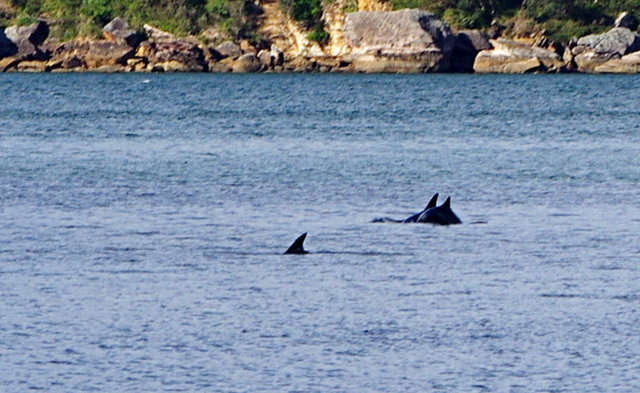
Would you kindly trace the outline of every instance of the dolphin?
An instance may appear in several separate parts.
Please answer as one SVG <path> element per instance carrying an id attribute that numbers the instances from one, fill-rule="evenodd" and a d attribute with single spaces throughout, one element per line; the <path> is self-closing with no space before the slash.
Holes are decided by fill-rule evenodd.
<path id="1" fill-rule="evenodd" d="M 304 249 L 303 244 L 305 239 L 307 235 L 306 231 L 296 239 L 292 244 L 285 252 L 284 254 L 308 254 L 308 252 Z"/>
<path id="2" fill-rule="evenodd" d="M 432 197 L 426 206 L 423 210 L 403 220 L 400 220 L 387 217 L 376 218 L 371 221 L 374 223 L 382 223 L 386 222 L 401 223 L 417 223 L 420 216 L 426 211 L 431 208 L 437 207 L 436 206 L 439 193 L 435 193 Z"/>
<path id="3" fill-rule="evenodd" d="M 426 206 L 422 211 L 411 216 L 402 221 L 402 223 L 414 223 L 419 222 L 419 218 L 428 210 L 436 207 L 437 201 L 439 194 L 435 193 Z"/>
<path id="4" fill-rule="evenodd" d="M 377 223 L 389 222 L 400 223 L 429 223 L 439 225 L 444 225 L 461 224 L 461 221 L 452 210 L 450 206 L 451 199 L 449 196 L 447 199 L 441 206 L 436 206 L 439 194 L 436 192 L 428 203 L 424 210 L 409 217 L 403 220 L 399 220 L 386 217 L 374 219 L 372 222 Z"/>
<path id="5" fill-rule="evenodd" d="M 444 203 L 438 207 L 434 207 L 426 209 L 422 212 L 415 222 L 422 223 L 428 223 L 440 225 L 444 225 L 461 224 L 462 222 L 452 210 L 450 206 L 451 199 L 449 196 Z"/>

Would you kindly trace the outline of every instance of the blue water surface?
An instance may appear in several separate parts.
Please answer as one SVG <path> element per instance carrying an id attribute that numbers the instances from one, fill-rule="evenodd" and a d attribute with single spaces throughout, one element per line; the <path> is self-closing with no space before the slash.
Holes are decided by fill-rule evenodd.
<path id="1" fill-rule="evenodd" d="M 640 108 L 637 104 L 640 77 L 589 75 L 410 75 L 38 74 L 0 74 L 0 392 L 107 392 L 640 392 L 640 193 Z M 422 209 L 433 193 L 452 197 L 452 206 L 464 224 L 450 227 L 370 223 L 376 217 L 404 218 Z M 308 232 L 307 255 L 281 255 L 302 232 Z"/>

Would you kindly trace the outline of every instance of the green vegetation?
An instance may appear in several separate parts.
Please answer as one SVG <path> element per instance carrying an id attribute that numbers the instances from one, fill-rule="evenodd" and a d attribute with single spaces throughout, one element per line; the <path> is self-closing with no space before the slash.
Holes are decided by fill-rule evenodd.
<path id="1" fill-rule="evenodd" d="M 245 38 L 256 41 L 256 16 L 260 11 L 254 0 L 0 0 L 0 25 L 27 24 L 41 17 L 51 21 L 52 35 L 61 39 L 66 39 L 77 36 L 92 36 L 99 35 L 103 26 L 116 16 L 127 16 L 132 26 L 139 29 L 145 22 L 179 35 L 197 34 L 210 26 L 216 26 L 236 39 Z M 571 38 L 608 29 L 619 12 L 628 11 L 640 18 L 640 0 L 380 0 L 388 1 L 393 9 L 418 8 L 430 11 L 441 16 L 456 29 L 470 28 L 489 29 L 492 24 L 504 25 L 507 34 L 530 34 L 544 29 L 554 40 L 565 41 Z M 323 43 L 329 39 L 321 18 L 323 13 L 322 0 L 280 0 L 281 8 L 308 29 L 310 39 Z M 357 10 L 357 0 L 345 0 L 343 10 L 351 12 Z"/>
<path id="2" fill-rule="evenodd" d="M 358 11 L 358 1 L 356 0 L 345 0 L 344 3 L 343 8 L 343 12 L 346 13 L 354 12 Z"/>
<path id="3" fill-rule="evenodd" d="M 20 15 L 16 20 L 15 24 L 19 26 L 27 26 L 37 22 L 37 18 L 27 15 Z"/>
<path id="4" fill-rule="evenodd" d="M 293 19 L 302 23 L 307 29 L 311 30 L 307 37 L 312 40 L 322 43 L 328 42 L 329 34 L 324 29 L 324 24 L 321 19 L 323 11 L 321 0 L 280 0 L 280 4 L 284 11 L 290 15 Z"/>
<path id="5" fill-rule="evenodd" d="M 51 21 L 51 35 L 64 40 L 77 36 L 99 36 L 103 26 L 116 16 L 126 16 L 133 27 L 139 29 L 146 23 L 179 35 L 197 34 L 209 26 L 217 26 L 228 33 L 234 38 L 254 38 L 256 7 L 252 0 L 7 0 L 8 7 L 0 8 L 0 25 L 7 25 L 42 18 Z"/>
<path id="6" fill-rule="evenodd" d="M 640 0 L 455 0 L 388 0 L 393 9 L 412 8 L 418 8 L 430 11 L 440 16 L 457 29 L 472 28 L 486 29 L 493 23 L 497 23 L 506 27 L 508 34 L 526 34 L 544 30 L 554 39 L 561 41 L 565 41 L 573 37 L 606 30 L 610 28 L 616 16 L 623 11 L 628 11 L 640 18 Z"/>
<path id="7" fill-rule="evenodd" d="M 307 38 L 310 40 L 323 44 L 327 43 L 329 39 L 329 35 L 321 26 L 317 27 L 309 33 L 308 32 Z"/>

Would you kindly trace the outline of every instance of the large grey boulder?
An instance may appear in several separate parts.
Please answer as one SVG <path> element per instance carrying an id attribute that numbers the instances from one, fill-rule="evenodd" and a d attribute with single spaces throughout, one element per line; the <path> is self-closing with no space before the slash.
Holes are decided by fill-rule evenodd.
<path id="1" fill-rule="evenodd" d="M 243 53 L 240 47 L 236 44 L 231 41 L 225 41 L 213 49 L 222 57 L 220 58 L 225 58 L 229 57 L 235 59 L 241 56 Z"/>
<path id="2" fill-rule="evenodd" d="M 48 36 L 49 32 L 49 28 L 47 23 L 43 21 L 39 21 L 35 23 L 27 26 L 11 26 L 4 29 L 0 29 L 0 58 L 11 56 L 22 59 L 29 60 L 41 60 L 46 58 L 46 54 L 40 49 L 40 45 L 42 45 Z"/>
<path id="3" fill-rule="evenodd" d="M 577 66 L 579 71 L 586 72 L 592 72 L 599 66 L 612 59 L 616 59 L 640 49 L 640 36 L 636 33 L 625 27 L 616 27 L 603 34 L 594 34 L 579 38 L 575 46 L 571 51 L 574 57 L 573 59 Z"/>
<path id="4" fill-rule="evenodd" d="M 55 49 L 49 62 L 52 68 L 75 69 L 85 69 L 92 70 L 100 67 L 107 66 L 125 65 L 128 59 L 134 55 L 134 50 L 130 46 L 123 42 L 118 42 L 102 40 L 74 39 L 61 44 Z"/>
<path id="5" fill-rule="evenodd" d="M 519 73 L 542 72 L 558 72 L 562 70 L 563 66 L 563 62 L 560 56 L 556 52 L 538 47 L 534 47 L 521 43 L 505 39 L 490 40 L 493 49 L 481 51 L 475 58 L 474 67 L 475 72 L 482 73 Z"/>
<path id="6" fill-rule="evenodd" d="M 614 55 L 622 56 L 626 54 L 640 49 L 640 38 L 637 33 L 633 32 L 628 28 L 624 27 L 616 27 L 603 34 L 593 34 L 579 38 L 577 42 L 577 48 L 581 47 L 591 51 L 597 54 Z"/>
<path id="7" fill-rule="evenodd" d="M 234 73 L 251 73 L 260 71 L 262 65 L 260 61 L 254 53 L 246 53 L 234 61 L 232 69 Z"/>
<path id="8" fill-rule="evenodd" d="M 263 66 L 262 68 L 266 70 L 274 69 L 274 67 L 282 66 L 284 63 L 284 55 L 282 51 L 278 49 L 275 45 L 271 45 L 271 49 L 263 49 L 258 52 L 256 56 L 260 61 Z"/>
<path id="9" fill-rule="evenodd" d="M 150 43 L 144 57 L 147 57 L 150 68 L 161 69 L 165 71 L 178 72 L 201 72 L 209 70 L 202 48 L 199 47 L 197 40 L 188 38 L 180 38 L 176 37 L 170 33 L 166 32 L 149 25 L 142 26 L 148 34 Z M 141 52 L 139 47 L 138 52 Z"/>
<path id="10" fill-rule="evenodd" d="M 130 46 L 134 48 L 138 46 L 144 39 L 144 36 L 133 29 L 130 26 L 127 19 L 122 17 L 117 17 L 103 27 L 103 34 L 106 39 L 112 41 L 121 41 L 125 42 Z"/>
<path id="11" fill-rule="evenodd" d="M 367 11 L 347 13 L 346 18 L 344 32 L 345 41 L 350 50 L 349 56 L 356 72 L 414 72 L 447 71 L 454 45 L 455 37 L 447 24 L 432 13 L 415 9 L 406 9 L 397 11 Z"/>

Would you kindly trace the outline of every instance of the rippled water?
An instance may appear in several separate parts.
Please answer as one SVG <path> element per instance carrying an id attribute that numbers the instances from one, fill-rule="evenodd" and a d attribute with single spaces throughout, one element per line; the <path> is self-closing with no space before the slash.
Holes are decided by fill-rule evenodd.
<path id="1" fill-rule="evenodd" d="M 63 392 L 627 392 L 640 391 L 640 270 L 640 110 L 636 104 L 640 77 L 567 75 L 498 76 L 452 75 L 4 75 L 0 75 L 0 340 L 0 390 Z M 433 193 L 452 197 L 452 207 L 464 223 L 453 227 L 370 223 L 376 217 L 404 218 L 422 209 Z M 308 232 L 306 256 L 280 255 L 301 232 Z"/>

